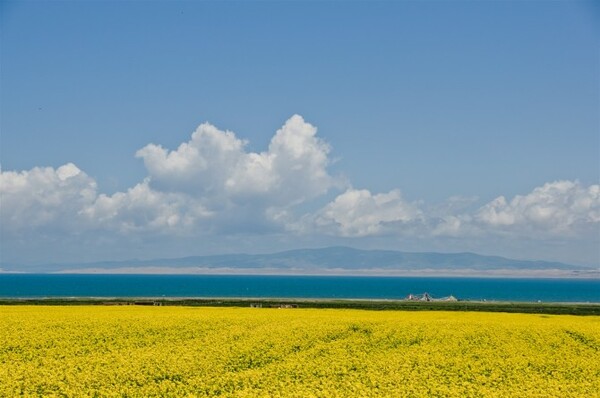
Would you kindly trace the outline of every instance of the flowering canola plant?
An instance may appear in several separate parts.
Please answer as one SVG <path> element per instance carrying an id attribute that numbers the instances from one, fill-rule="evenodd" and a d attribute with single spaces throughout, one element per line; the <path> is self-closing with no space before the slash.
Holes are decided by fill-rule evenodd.
<path id="1" fill-rule="evenodd" d="M 201 397 L 205 396 L 250 397 L 598 397 L 600 389 L 600 316 L 580 316 L 454 312 L 421 312 L 305 309 L 102 306 L 0 306 L 0 397 L 28 396 L 99 397 Z"/>

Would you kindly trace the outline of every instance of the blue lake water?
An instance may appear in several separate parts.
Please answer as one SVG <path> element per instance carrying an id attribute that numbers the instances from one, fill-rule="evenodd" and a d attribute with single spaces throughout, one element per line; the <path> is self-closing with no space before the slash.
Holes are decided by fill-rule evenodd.
<path id="1" fill-rule="evenodd" d="M 255 276 L 213 275 L 67 275 L 45 274 L 0 274 L 0 297 L 36 298 L 47 297 L 202 297 L 307 298 L 401 299 L 410 294 L 430 293 L 434 298 L 452 295 L 462 300 L 482 300 L 562 302 L 600 302 L 600 279 L 526 279 L 480 278 L 360 277 L 320 276 Z"/>

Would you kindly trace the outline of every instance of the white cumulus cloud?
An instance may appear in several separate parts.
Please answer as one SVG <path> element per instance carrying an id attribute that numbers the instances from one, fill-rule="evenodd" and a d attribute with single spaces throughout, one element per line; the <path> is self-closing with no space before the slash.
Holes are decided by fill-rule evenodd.
<path id="1" fill-rule="evenodd" d="M 330 233 L 348 237 L 353 236 L 357 237 L 381 234 L 400 230 L 409 223 L 421 220 L 424 215 L 416 204 L 405 201 L 399 190 L 393 190 L 387 193 L 373 194 L 368 190 L 348 189 L 319 211 L 312 219 L 316 228 Z"/>
<path id="2" fill-rule="evenodd" d="M 293 205 L 323 194 L 333 185 L 334 179 L 327 173 L 329 146 L 316 135 L 317 129 L 298 115 L 294 115 L 278 130 L 272 139 L 267 151 L 257 153 L 245 151 L 246 142 L 236 137 L 235 133 L 228 131 L 222 131 L 207 123 L 200 125 L 192 135 L 191 140 L 180 145 L 176 150 L 170 151 L 158 145 L 151 144 L 139 150 L 135 156 L 142 158 L 149 173 L 150 185 L 157 190 L 172 192 L 182 192 L 201 198 L 207 207 L 220 206 L 223 202 L 246 203 L 251 200 L 263 203 L 264 207 Z"/>
<path id="3" fill-rule="evenodd" d="M 0 217 L 3 233 L 18 233 L 29 230 L 48 228 L 62 230 L 76 227 L 80 222 L 80 210 L 94 202 L 96 198 L 97 183 L 72 163 L 68 163 L 56 169 L 49 167 L 42 168 L 36 167 L 27 171 L 0 171 Z"/>
<path id="4" fill-rule="evenodd" d="M 305 215 L 293 230 L 316 233 L 322 232 L 343 237 L 360 237 L 387 234 L 392 234 L 403 237 L 428 238 L 444 237 L 478 239 L 487 239 L 496 234 L 501 234 L 505 237 L 518 239 L 524 236 L 537 239 L 574 237 L 595 232 L 596 240 L 600 235 L 600 185 L 584 186 L 576 181 L 557 181 L 535 188 L 528 194 L 515 196 L 511 201 L 501 196 L 482 206 L 471 209 L 474 198 L 450 198 L 444 204 L 429 208 L 418 203 L 404 200 L 399 190 L 375 194 L 367 190 L 349 189 L 314 214 Z"/>
<path id="5" fill-rule="evenodd" d="M 171 233 L 175 235 L 190 232 L 202 220 L 212 216 L 198 201 L 185 194 L 179 193 L 160 192 L 150 188 L 147 180 L 129 189 L 125 192 L 118 192 L 110 196 L 103 194 L 99 195 L 94 203 L 82 209 L 82 214 L 86 216 L 89 222 L 100 228 L 119 231 L 126 234 L 140 232 L 157 232 L 165 234 Z"/>
<path id="6" fill-rule="evenodd" d="M 237 138 L 234 133 L 227 131 L 222 131 L 207 123 L 203 123 L 193 133 L 190 142 L 182 143 L 176 150 L 170 151 L 159 145 L 150 144 L 136 152 L 136 156 L 142 158 L 150 176 L 152 186 L 161 191 L 184 192 L 193 194 L 197 196 L 217 196 L 223 193 L 223 184 L 227 177 L 235 167 L 242 154 L 245 143 Z"/>
<path id="7" fill-rule="evenodd" d="M 549 234 L 569 234 L 576 233 L 579 229 L 592 226 L 600 222 L 600 185 L 582 186 L 578 181 L 555 181 L 536 188 L 531 192 L 525 195 L 518 195 L 509 201 L 502 195 L 480 208 L 475 215 L 475 220 L 484 228 L 489 229 L 512 230 L 535 230 Z"/>

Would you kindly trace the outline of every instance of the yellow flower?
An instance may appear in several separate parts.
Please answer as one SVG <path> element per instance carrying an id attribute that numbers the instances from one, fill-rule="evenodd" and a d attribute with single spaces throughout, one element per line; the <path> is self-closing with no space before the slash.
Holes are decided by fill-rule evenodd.
<path id="1" fill-rule="evenodd" d="M 536 396 L 590 397 L 600 391 L 600 317 L 548 316 L 517 314 L 450 312 L 420 312 L 296 309 L 288 312 L 275 309 L 106 306 L 0 306 L 0 397 L 24 396 L 109 397 L 198 397 L 219 395 L 233 397 L 489 397 Z"/>

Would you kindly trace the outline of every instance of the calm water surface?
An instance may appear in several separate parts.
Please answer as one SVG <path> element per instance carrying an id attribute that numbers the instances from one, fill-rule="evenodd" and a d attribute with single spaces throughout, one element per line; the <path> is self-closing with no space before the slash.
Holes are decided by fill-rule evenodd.
<path id="1" fill-rule="evenodd" d="M 561 302 L 600 302 L 600 279 L 523 279 L 475 278 L 369 277 L 303 276 L 165 275 L 66 275 L 44 274 L 0 274 L 0 297 L 38 298 L 45 297 L 202 297 L 327 298 L 398 299 L 409 295 L 427 292 L 436 298 L 451 295 L 464 300 L 485 300 Z"/>

